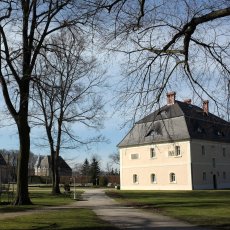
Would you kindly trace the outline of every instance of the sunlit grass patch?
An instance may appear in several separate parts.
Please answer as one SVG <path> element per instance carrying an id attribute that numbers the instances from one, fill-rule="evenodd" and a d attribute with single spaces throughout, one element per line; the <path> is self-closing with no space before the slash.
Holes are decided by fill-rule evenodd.
<path id="1" fill-rule="evenodd" d="M 130 205 L 149 210 L 153 212 L 158 212 L 183 220 L 190 222 L 197 225 L 204 226 L 216 227 L 220 229 L 230 229 L 230 190 L 220 190 L 218 191 L 210 190 L 200 191 L 108 191 L 107 194 L 113 197 L 119 201 L 127 205 Z"/>

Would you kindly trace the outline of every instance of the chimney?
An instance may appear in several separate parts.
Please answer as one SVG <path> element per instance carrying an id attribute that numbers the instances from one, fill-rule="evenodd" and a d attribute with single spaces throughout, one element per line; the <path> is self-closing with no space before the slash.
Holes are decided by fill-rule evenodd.
<path id="1" fill-rule="evenodd" d="M 167 105 L 173 105 L 175 103 L 176 93 L 177 92 L 170 92 L 168 93 L 167 94 Z"/>
<path id="2" fill-rule="evenodd" d="M 209 113 L 209 102 L 210 101 L 206 100 L 204 101 L 203 102 L 203 112 L 207 114 Z"/>
<path id="3" fill-rule="evenodd" d="M 184 102 L 188 104 L 191 104 L 192 100 L 190 99 L 185 99 Z"/>

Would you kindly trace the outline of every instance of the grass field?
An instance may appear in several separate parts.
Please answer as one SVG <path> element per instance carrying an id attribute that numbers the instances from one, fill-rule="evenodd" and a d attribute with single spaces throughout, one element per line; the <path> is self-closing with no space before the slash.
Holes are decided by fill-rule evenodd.
<path id="1" fill-rule="evenodd" d="M 86 229 L 90 230 L 93 229 L 97 229 L 102 230 L 109 229 L 114 230 L 118 228 L 116 228 L 98 218 L 93 211 L 87 209 L 61 208 L 57 208 L 60 206 L 71 204 L 72 202 L 76 202 L 71 195 L 67 195 L 63 194 L 55 196 L 51 195 L 51 188 L 43 187 L 34 187 L 30 189 L 30 198 L 34 205 L 22 206 L 4 205 L 0 205 L 0 213 L 11 213 L 11 218 L 1 219 L 0 222 L 0 228 L 5 230 L 10 229 L 79 229 L 77 230 Z M 24 212 L 28 210 L 28 214 L 21 216 L 17 216 L 16 212 Z M 54 210 L 47 210 L 46 208 L 53 206 Z M 78 198 L 82 192 L 78 190 L 77 192 Z"/>
<path id="2" fill-rule="evenodd" d="M 152 212 L 157 212 L 183 220 L 184 220 L 197 225 L 214 227 L 220 229 L 230 229 L 230 190 L 213 191 L 209 191 L 205 190 L 206 191 L 109 191 L 106 193 L 110 196 L 127 205 L 133 206 L 145 209 Z"/>
<path id="3" fill-rule="evenodd" d="M 114 230 L 116 229 L 109 224 L 99 219 L 93 211 L 86 209 L 74 209 L 62 210 L 57 211 L 48 211 L 41 213 L 32 214 L 24 216 L 13 218 L 13 222 L 11 218 L 1 220 L 0 225 L 0 229 L 6 230 L 11 229 L 79 229 L 77 230 L 85 229 L 89 230 L 93 229 L 104 230 L 109 229 Z"/>
<path id="4" fill-rule="evenodd" d="M 69 204 L 73 202 L 72 195 L 66 195 L 63 193 L 59 195 L 52 195 L 51 192 L 51 187 L 33 187 L 29 189 L 30 197 L 33 204 L 33 205 L 18 206 L 8 205 L 0 205 L 0 213 L 3 212 L 15 212 L 27 210 L 37 209 L 42 207 L 55 206 L 65 205 Z M 5 203 L 6 202 L 8 201 L 8 197 L 5 193 L 1 198 L 1 202 Z M 77 196 L 81 196 L 79 195 L 84 191 L 77 191 Z"/>

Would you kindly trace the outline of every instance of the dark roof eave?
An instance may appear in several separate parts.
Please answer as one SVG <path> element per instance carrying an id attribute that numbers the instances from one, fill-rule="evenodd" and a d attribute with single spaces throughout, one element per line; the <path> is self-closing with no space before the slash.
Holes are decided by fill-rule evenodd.
<path id="1" fill-rule="evenodd" d="M 119 148 L 134 147 L 143 146 L 154 144 L 159 144 L 168 143 L 172 143 L 180 141 L 188 141 L 192 139 L 190 138 L 185 138 L 181 139 L 177 139 L 171 140 L 173 139 L 167 140 L 163 140 L 159 141 L 158 139 L 158 141 L 146 142 L 133 144 L 121 145 L 117 145 L 118 149 Z"/>

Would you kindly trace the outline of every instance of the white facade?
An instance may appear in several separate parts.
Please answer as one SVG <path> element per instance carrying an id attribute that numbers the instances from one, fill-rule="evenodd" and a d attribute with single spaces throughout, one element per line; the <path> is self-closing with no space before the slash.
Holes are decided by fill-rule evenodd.
<path id="1" fill-rule="evenodd" d="M 120 181 L 122 190 L 182 190 L 205 189 L 217 189 L 230 188 L 230 143 L 223 143 L 195 140 L 187 140 L 168 143 L 163 143 L 148 145 L 125 147 L 120 148 Z"/>

